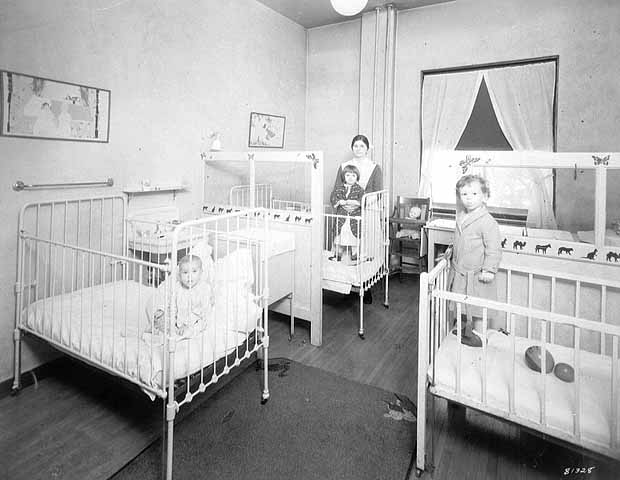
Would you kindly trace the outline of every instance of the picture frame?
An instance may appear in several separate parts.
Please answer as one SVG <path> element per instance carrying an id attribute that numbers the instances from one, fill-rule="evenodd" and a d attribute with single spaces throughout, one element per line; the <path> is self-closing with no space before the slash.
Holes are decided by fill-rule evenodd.
<path id="1" fill-rule="evenodd" d="M 111 94 L 110 90 L 9 71 L 0 70 L 0 136 L 13 137 L 109 143 Z"/>
<path id="2" fill-rule="evenodd" d="M 284 148 L 284 142 L 286 118 L 284 116 L 255 112 L 251 112 L 250 117 L 250 122 L 248 146 L 259 148 Z"/>

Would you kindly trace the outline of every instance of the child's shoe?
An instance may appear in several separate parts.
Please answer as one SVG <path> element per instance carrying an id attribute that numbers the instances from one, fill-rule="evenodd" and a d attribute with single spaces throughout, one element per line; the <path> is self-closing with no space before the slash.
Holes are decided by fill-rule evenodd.
<path id="1" fill-rule="evenodd" d="M 472 347 L 478 348 L 482 348 L 482 340 L 479 335 L 472 330 L 465 328 L 467 327 L 462 327 L 461 332 L 461 344 Z M 456 336 L 458 331 L 454 328 L 451 333 Z"/>

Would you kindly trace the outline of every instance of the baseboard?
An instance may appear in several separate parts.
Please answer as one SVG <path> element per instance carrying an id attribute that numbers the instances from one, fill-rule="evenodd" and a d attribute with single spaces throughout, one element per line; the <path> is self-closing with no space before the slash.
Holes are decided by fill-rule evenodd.
<path id="1" fill-rule="evenodd" d="M 21 378 L 21 387 L 22 389 L 32 385 L 41 380 L 61 370 L 66 363 L 67 359 L 62 357 L 56 359 L 22 373 Z M 0 399 L 7 397 L 12 393 L 13 377 L 4 381 L 0 382 Z"/>

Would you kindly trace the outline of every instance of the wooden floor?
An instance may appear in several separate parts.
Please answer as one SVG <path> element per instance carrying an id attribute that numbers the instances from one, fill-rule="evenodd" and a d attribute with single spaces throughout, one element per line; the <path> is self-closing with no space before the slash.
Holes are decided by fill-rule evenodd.
<path id="1" fill-rule="evenodd" d="M 150 401 L 140 392 L 120 385 L 118 381 L 71 362 L 66 362 L 65 374 L 48 377 L 25 389 L 17 396 L 0 399 L 0 479 L 20 480 L 53 479 L 108 479 L 127 462 L 156 439 L 161 432 L 161 405 Z M 309 330 L 306 322 L 297 322 L 295 337 L 289 340 L 287 317 L 274 315 L 270 322 L 270 358 L 284 357 L 407 396 L 415 401 L 417 370 L 417 334 L 418 280 L 416 275 L 403 275 L 401 283 L 396 276 L 390 280 L 390 307 L 383 307 L 383 285 L 375 287 L 373 305 L 366 305 L 365 340 L 358 338 L 358 296 L 347 296 L 326 292 L 324 296 L 323 345 L 317 348 L 309 344 Z M 591 458 L 530 435 L 515 427 L 473 411 L 468 411 L 464 420 L 459 411 L 449 420 L 445 400 L 435 400 L 434 434 L 427 443 L 435 448 L 426 460 L 431 469 L 423 477 L 439 479 L 544 479 L 567 478 L 620 479 L 620 467 L 607 460 Z M 566 469 L 573 467 L 594 467 L 590 474 L 574 474 Z M 434 412 L 429 405 L 429 416 Z"/>

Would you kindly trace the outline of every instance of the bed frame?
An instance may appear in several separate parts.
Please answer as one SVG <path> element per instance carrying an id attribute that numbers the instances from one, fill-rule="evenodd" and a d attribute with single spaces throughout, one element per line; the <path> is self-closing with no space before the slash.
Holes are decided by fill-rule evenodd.
<path id="1" fill-rule="evenodd" d="M 568 274 L 538 267 L 525 267 L 503 263 L 498 274 L 499 290 L 505 292 L 502 301 L 492 301 L 451 292 L 448 287 L 449 259 L 443 258 L 430 273 L 422 273 L 420 279 L 418 369 L 416 474 L 420 476 L 430 461 L 426 458 L 427 432 L 427 405 L 429 394 L 480 411 L 570 444 L 616 459 L 620 459 L 620 366 L 619 349 L 620 327 L 610 314 L 616 311 L 620 296 L 620 281 L 617 274 L 598 277 L 581 274 Z M 576 399 L 572 429 L 564 430 L 548 423 L 547 390 L 552 374 L 535 373 L 543 384 L 540 402 L 540 415 L 537 420 L 521 415 L 515 407 L 515 396 L 520 390 L 514 372 L 524 362 L 522 353 L 516 353 L 515 343 L 524 339 L 532 345 L 537 344 L 545 351 L 560 345 L 570 348 L 573 356 L 571 363 L 575 370 L 575 382 L 570 385 Z M 475 398 L 465 392 L 462 372 L 465 368 L 465 351 L 472 348 L 460 345 L 460 319 L 457 329 L 458 338 L 449 333 L 455 316 L 459 320 L 467 305 L 483 308 L 482 325 L 479 331 L 482 338 L 487 338 L 493 327 L 495 334 L 500 328 L 511 334 L 507 337 L 512 353 L 512 372 L 508 386 L 508 408 L 500 408 L 486 397 L 490 387 L 486 374 L 494 367 L 488 359 L 490 349 L 485 342 L 479 350 L 481 358 L 479 374 L 481 379 L 481 394 Z M 583 435 L 584 418 L 589 414 L 579 406 L 583 394 L 580 383 L 584 374 L 580 369 L 585 355 L 593 355 L 611 364 L 606 386 L 609 394 L 609 442 L 596 441 Z M 436 370 L 436 362 L 442 346 L 449 337 L 456 337 L 457 363 L 454 388 L 438 387 L 439 376 Z M 449 312 L 448 302 L 456 302 L 456 312 Z M 525 292 L 525 298 L 514 298 Z M 543 360 L 541 371 L 547 370 Z M 492 326 L 491 311 L 495 314 Z"/>
<path id="2" fill-rule="evenodd" d="M 251 208 L 261 206 L 267 209 L 265 213 L 271 220 L 271 230 L 293 233 L 295 248 L 294 259 L 294 285 L 291 297 L 287 301 L 280 301 L 270 305 L 269 309 L 291 316 L 291 335 L 294 335 L 295 317 L 310 321 L 310 343 L 319 347 L 322 342 L 321 246 L 323 237 L 323 154 L 319 151 L 284 151 L 272 152 L 250 151 L 248 152 L 208 152 L 201 155 L 203 162 L 203 213 L 208 214 L 221 214 L 243 208 Z M 309 184 L 304 186 L 310 194 L 310 202 L 297 202 L 274 198 L 271 185 L 256 182 L 256 172 L 273 163 L 305 167 L 310 171 Z M 226 166 L 234 163 L 241 165 L 249 181 L 224 188 L 218 174 Z"/>
<path id="3" fill-rule="evenodd" d="M 605 243 L 607 169 L 620 167 L 620 153 L 492 152 L 462 152 L 448 151 L 438 157 L 453 170 L 455 182 L 460 175 L 473 172 L 476 166 L 499 167 L 595 169 L 594 245 L 557 239 L 503 233 L 503 259 L 496 279 L 501 299 L 494 301 L 450 292 L 448 287 L 449 258 L 445 257 L 428 273 L 423 273 L 420 278 L 418 362 L 418 401 L 416 474 L 421 476 L 426 466 L 427 424 L 426 420 L 428 395 L 444 398 L 451 402 L 484 412 L 577 447 L 616 459 L 620 459 L 620 358 L 619 354 L 620 322 L 612 313 L 617 312 L 620 299 L 620 263 L 614 261 L 618 248 Z M 521 391 L 514 372 L 525 363 L 522 354 L 516 353 L 516 344 L 538 344 L 542 351 L 568 349 L 576 377 L 569 390 L 576 403 L 572 411 L 572 428 L 559 428 L 548 420 L 552 417 L 546 408 L 550 374 L 534 373 L 542 385 L 538 419 L 533 419 L 516 410 L 515 394 Z M 581 400 L 585 393 L 581 387 L 587 361 L 599 361 L 610 367 L 603 383 L 607 392 L 609 409 L 607 440 L 595 439 L 585 433 L 584 427 L 591 412 L 582 410 Z M 483 339 L 478 370 L 481 386 L 481 394 L 474 398 L 464 392 L 465 382 L 461 361 L 469 348 L 460 344 L 461 313 L 472 306 L 482 309 L 482 325 L 476 326 Z M 509 400 L 505 409 L 489 401 L 487 375 L 493 366 L 488 363 L 492 335 L 500 329 L 505 332 L 512 351 L 512 374 L 507 384 Z M 455 343 L 456 355 L 455 381 L 451 388 L 447 388 L 438 372 L 439 364 L 444 358 L 446 340 Z M 456 317 L 457 323 L 457 338 L 449 333 Z M 545 371 L 546 356 L 543 352 L 541 371 Z M 456 306 L 456 311 L 447 309 L 450 302 Z"/>
<path id="4" fill-rule="evenodd" d="M 325 236 L 322 247 L 323 259 L 322 288 L 342 293 L 347 293 L 352 289 L 357 290 L 359 294 L 359 324 L 358 335 L 363 339 L 365 338 L 364 325 L 364 295 L 371 287 L 382 279 L 384 280 L 384 306 L 389 309 L 389 205 L 388 190 L 383 190 L 363 195 L 361 203 L 361 215 L 352 217 L 330 213 L 325 213 Z M 334 254 L 334 247 L 333 242 L 338 230 L 337 225 L 339 220 L 344 221 L 348 218 L 351 222 L 355 221 L 357 226 L 356 236 L 359 240 L 357 261 L 344 260 L 340 262 L 329 260 Z M 350 277 L 343 280 L 343 272 L 349 273 Z"/>
<path id="5" fill-rule="evenodd" d="M 31 203 L 22 208 L 19 218 L 14 345 L 14 393 L 21 388 L 21 350 L 24 335 L 33 336 L 74 358 L 134 384 L 153 399 L 161 398 L 164 404 L 163 435 L 166 479 L 172 479 L 173 438 L 174 420 L 179 409 L 255 354 L 263 357 L 263 403 L 269 399 L 267 368 L 269 340 L 266 302 L 268 266 L 265 243 L 236 235 L 235 231 L 250 227 L 264 232 L 264 239 L 268 236 L 269 220 L 256 209 L 175 224 L 165 237 L 160 237 L 162 251 L 191 253 L 203 258 L 203 265 L 212 257 L 215 280 L 215 303 L 206 328 L 186 339 L 176 334 L 175 324 L 182 315 L 175 282 L 168 282 L 162 292 L 150 278 L 177 278 L 177 261 L 162 264 L 137 258 L 129 246 L 156 240 L 132 237 L 137 225 L 127 215 L 127 200 L 120 196 L 99 197 Z M 152 326 L 148 308 L 153 308 L 155 295 L 163 295 L 166 303 L 164 334 L 145 334 Z"/>

